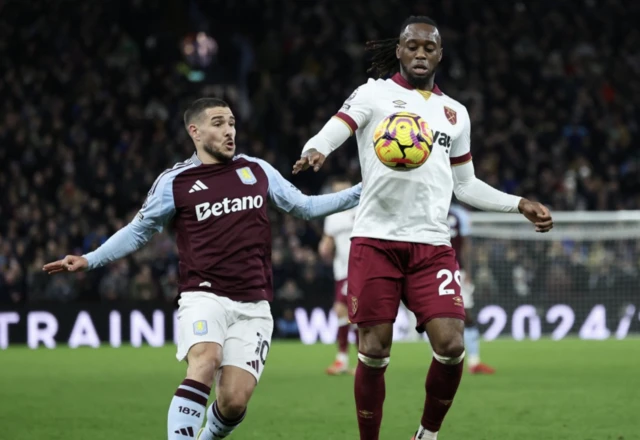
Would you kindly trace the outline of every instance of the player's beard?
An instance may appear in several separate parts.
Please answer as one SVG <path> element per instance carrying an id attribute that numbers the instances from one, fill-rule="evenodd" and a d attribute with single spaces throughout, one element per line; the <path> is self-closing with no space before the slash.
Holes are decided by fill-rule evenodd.
<path id="1" fill-rule="evenodd" d="M 422 90 L 426 90 L 430 82 L 434 76 L 436 72 L 430 72 L 428 76 L 422 77 L 417 77 L 411 74 L 407 69 L 405 71 L 407 75 L 407 79 L 410 85 L 417 89 Z"/>
<path id="2" fill-rule="evenodd" d="M 212 147 L 209 145 L 203 145 L 203 147 L 204 151 L 212 157 L 216 159 L 219 163 L 225 163 L 230 162 L 233 158 L 233 153 L 229 156 L 222 152 L 218 151 L 217 151 Z"/>

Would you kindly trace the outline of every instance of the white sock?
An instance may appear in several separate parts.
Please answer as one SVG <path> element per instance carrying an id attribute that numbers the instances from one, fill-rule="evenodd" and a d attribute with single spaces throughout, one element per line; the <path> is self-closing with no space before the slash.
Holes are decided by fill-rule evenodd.
<path id="1" fill-rule="evenodd" d="M 348 366 L 349 356 L 348 358 L 348 353 L 338 352 L 336 356 L 336 360 L 342 363 L 346 366 Z"/>
<path id="2" fill-rule="evenodd" d="M 204 420 L 206 409 L 206 405 L 210 392 L 210 387 L 193 380 L 185 379 L 176 391 L 169 408 L 167 421 L 168 437 L 169 440 L 181 440 L 194 439 Z"/>
<path id="3" fill-rule="evenodd" d="M 416 440 L 437 440 L 437 432 L 434 432 L 427 430 L 420 425 L 420 426 L 416 434 Z"/>
<path id="4" fill-rule="evenodd" d="M 241 415 L 240 417 L 235 420 L 226 419 L 220 412 L 218 408 L 217 401 L 214 401 L 207 411 L 207 420 L 204 431 L 199 440 L 216 440 L 226 438 L 243 420 L 246 412 Z"/>

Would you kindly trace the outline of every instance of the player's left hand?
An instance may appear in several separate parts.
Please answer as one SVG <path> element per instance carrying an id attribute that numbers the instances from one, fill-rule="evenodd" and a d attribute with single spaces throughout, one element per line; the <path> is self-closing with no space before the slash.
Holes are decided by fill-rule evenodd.
<path id="1" fill-rule="evenodd" d="M 50 275 L 63 272 L 74 272 L 81 271 L 85 270 L 88 266 L 88 262 L 86 258 L 81 256 L 67 255 L 64 259 L 49 263 L 43 266 L 43 271 L 47 272 Z"/>
<path id="2" fill-rule="evenodd" d="M 317 172 L 322 166 L 326 158 L 326 156 L 314 149 L 310 149 L 294 164 L 293 169 L 293 173 L 294 175 L 303 170 L 307 170 L 309 167 L 313 167 L 314 171 Z"/>
<path id="3" fill-rule="evenodd" d="M 547 232 L 553 228 L 553 221 L 549 209 L 540 203 L 530 201 L 524 198 L 522 198 L 519 203 L 518 208 L 521 213 L 531 222 L 535 225 L 536 232 Z"/>

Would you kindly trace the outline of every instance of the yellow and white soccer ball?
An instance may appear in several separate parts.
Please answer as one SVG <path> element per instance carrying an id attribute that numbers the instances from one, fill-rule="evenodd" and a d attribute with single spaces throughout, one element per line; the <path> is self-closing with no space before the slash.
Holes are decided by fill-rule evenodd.
<path id="1" fill-rule="evenodd" d="M 405 171 L 420 167 L 426 162 L 430 155 L 433 142 L 433 134 L 427 123 L 418 115 L 408 112 L 398 112 L 387 117 L 379 123 L 374 133 L 374 149 L 379 160 L 385 165 L 396 170 Z"/>

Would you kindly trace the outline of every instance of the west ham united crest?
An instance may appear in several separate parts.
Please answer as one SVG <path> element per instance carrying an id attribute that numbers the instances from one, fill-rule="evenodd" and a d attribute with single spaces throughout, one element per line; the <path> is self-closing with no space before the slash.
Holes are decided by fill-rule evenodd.
<path id="1" fill-rule="evenodd" d="M 457 112 L 454 110 L 446 106 L 444 106 L 444 112 L 447 119 L 454 126 L 457 122 Z"/>

